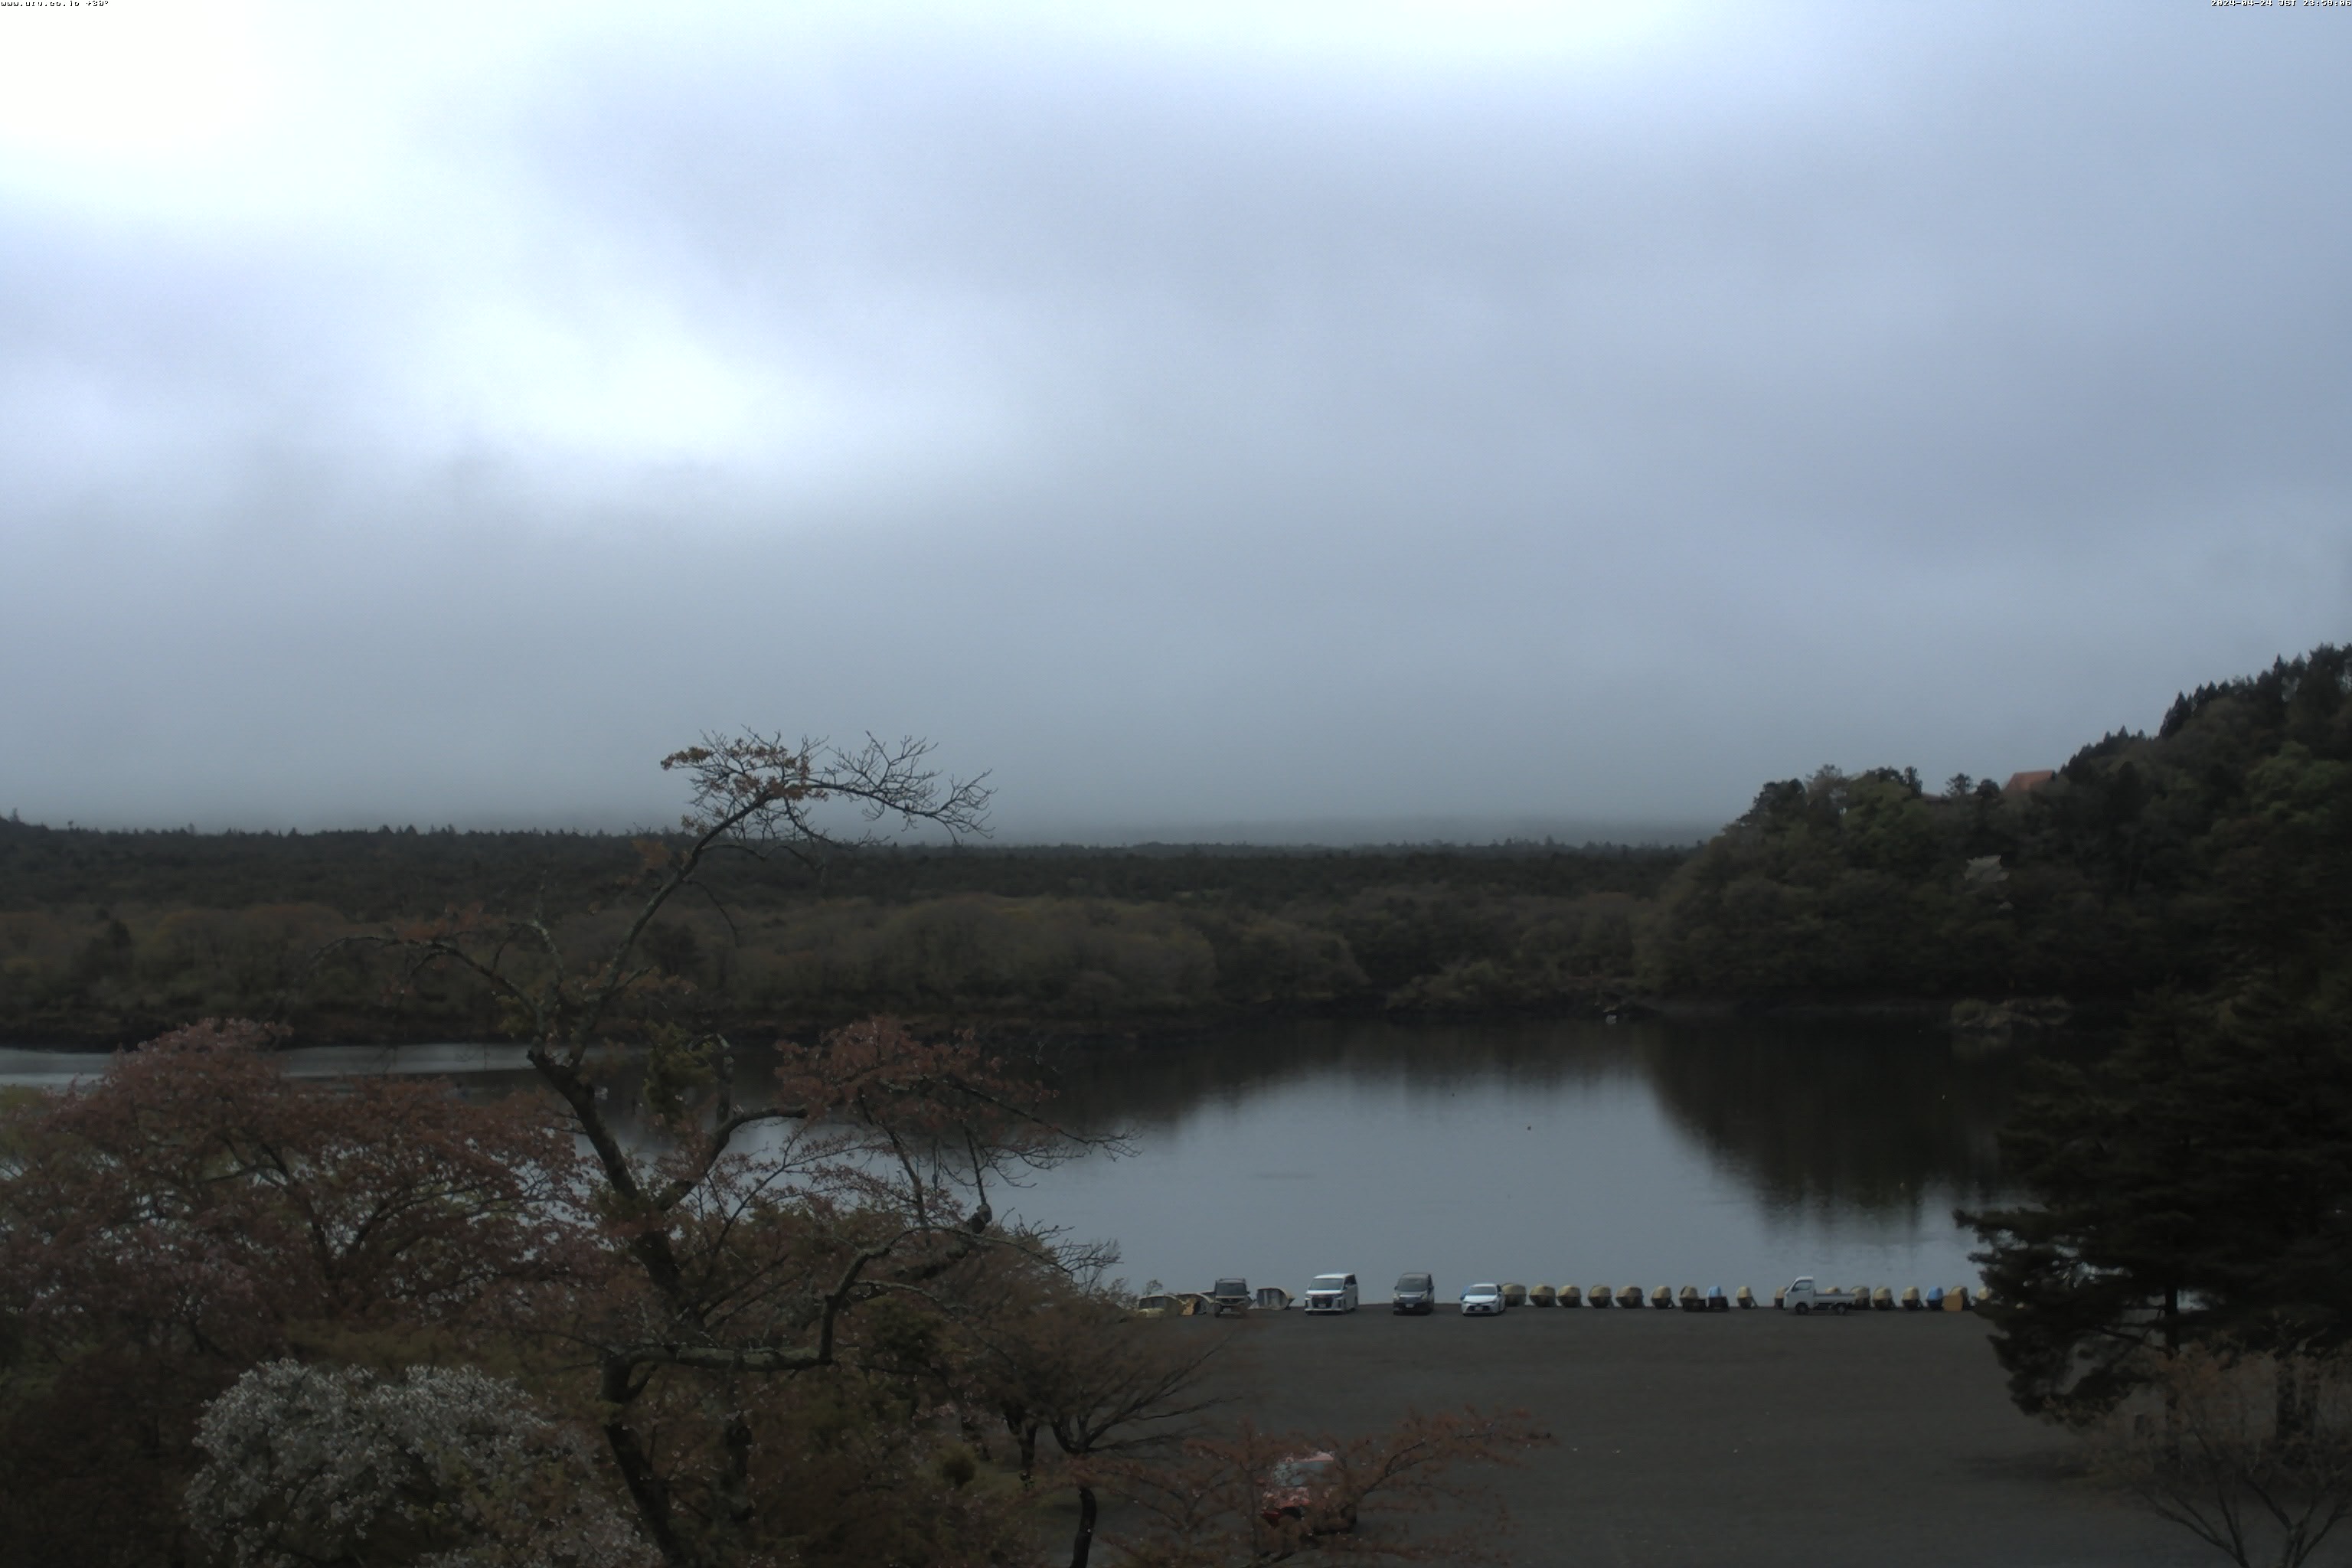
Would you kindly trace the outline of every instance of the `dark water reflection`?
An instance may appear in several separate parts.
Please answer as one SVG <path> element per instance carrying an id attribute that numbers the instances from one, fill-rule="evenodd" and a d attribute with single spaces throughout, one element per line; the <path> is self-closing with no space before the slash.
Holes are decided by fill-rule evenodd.
<path id="1" fill-rule="evenodd" d="M 1916 1213 L 1927 1188 L 1948 1189 L 1979 1202 L 1998 1195 L 1997 1131 L 2026 1058 L 2016 1052 L 1958 1054 L 1943 1030 L 1904 1026 L 1802 1028 L 1781 1026 L 1653 1033 L 1637 1047 L 1643 1070 L 1675 1119 L 1773 1205 Z"/>
<path id="2" fill-rule="evenodd" d="M 1235 1268 L 1294 1288 L 1319 1269 L 1355 1269 L 1379 1287 L 1405 1267 L 1534 1282 L 1768 1285 L 1812 1270 L 1852 1283 L 1949 1284 L 1974 1277 L 1950 1210 L 2000 1195 L 1995 1132 L 2024 1068 L 2024 1053 L 1958 1051 L 1944 1032 L 1909 1025 L 1651 1025 L 1298 1026 L 1091 1062 L 1066 1079 L 1063 1105 L 1074 1123 L 1133 1129 L 1138 1156 L 1048 1173 L 1023 1198 L 1026 1213 L 1121 1243 L 1129 1276 L 1188 1286 Z"/>
<path id="3" fill-rule="evenodd" d="M 1994 1133 L 2029 1059 L 2024 1052 L 1968 1053 L 1940 1031 L 1906 1024 L 1411 1026 L 1348 1023 L 1285 1025 L 1192 1045 L 1089 1056 L 1058 1075 L 1055 1116 L 1084 1131 L 1127 1130 L 1136 1152 L 1117 1162 L 1092 1157 L 1044 1173 L 998 1204 L 1084 1238 L 1118 1241 L 1129 1278 L 1196 1289 L 1223 1271 L 1299 1289 L 1314 1271 L 1353 1269 L 1378 1296 L 1400 1269 L 1431 1268 L 1449 1291 L 1476 1277 L 1563 1284 L 1773 1285 L 1807 1271 L 1850 1284 L 1949 1284 L 1974 1278 L 1950 1210 L 2000 1196 Z M 288 1054 L 289 1070 L 328 1076 L 382 1071 L 450 1073 L 477 1093 L 531 1086 L 518 1047 L 319 1047 Z M 0 1082 L 60 1082 L 100 1068 L 104 1058 L 0 1051 Z M 623 1074 L 614 1101 L 631 1098 Z"/>

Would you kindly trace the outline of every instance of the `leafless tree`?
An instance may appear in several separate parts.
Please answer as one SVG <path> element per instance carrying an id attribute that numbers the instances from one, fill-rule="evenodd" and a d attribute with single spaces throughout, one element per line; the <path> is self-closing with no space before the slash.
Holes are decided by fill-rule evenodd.
<path id="1" fill-rule="evenodd" d="M 1172 1464 L 1115 1457 L 1090 1464 L 1097 1484 L 1118 1491 L 1137 1508 L 1141 1525 L 1111 1537 L 1124 1568 L 1263 1568 L 1308 1550 L 1369 1561 L 1471 1563 L 1500 1560 L 1509 1522 L 1499 1500 L 1465 1470 L 1517 1463 L 1521 1453 L 1554 1441 L 1519 1411 L 1491 1416 L 1465 1412 L 1407 1417 L 1387 1432 L 1346 1440 L 1328 1435 L 1265 1433 L 1244 1420 L 1230 1436 L 1189 1438 L 1181 1460 Z M 1432 1531 L 1415 1530 L 1414 1521 L 1444 1511 L 1465 1521 Z"/>
<path id="2" fill-rule="evenodd" d="M 2201 1345 L 2150 1360 L 2143 1393 L 2111 1414 L 2091 1436 L 2096 1468 L 2163 1519 L 2182 1527 L 2242 1568 L 2296 1568 L 2311 1559 L 2352 1510 L 2352 1367 L 2340 1356 L 2305 1352 L 2242 1353 L 2225 1345 Z"/>

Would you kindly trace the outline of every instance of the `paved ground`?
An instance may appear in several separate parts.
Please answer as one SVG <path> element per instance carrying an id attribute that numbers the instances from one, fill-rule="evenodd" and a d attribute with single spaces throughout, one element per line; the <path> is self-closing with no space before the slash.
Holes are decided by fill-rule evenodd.
<path id="1" fill-rule="evenodd" d="M 2007 1401 L 1983 1325 L 1970 1315 L 1895 1313 L 1801 1319 L 1766 1308 L 1724 1314 L 1515 1309 L 1500 1319 L 1395 1318 L 1381 1305 L 1345 1318 L 1262 1312 L 1246 1321 L 1177 1320 L 1172 1331 L 1226 1337 L 1216 1377 L 1261 1426 L 1357 1433 L 1378 1428 L 1411 1409 L 1525 1407 L 1555 1433 L 1560 1445 L 1496 1478 L 1514 1520 L 1515 1562 L 1679 1568 L 1685 1564 L 2007 1568 L 2218 1563 L 2208 1549 L 2073 1475 L 2068 1438 L 2018 1414 Z"/>

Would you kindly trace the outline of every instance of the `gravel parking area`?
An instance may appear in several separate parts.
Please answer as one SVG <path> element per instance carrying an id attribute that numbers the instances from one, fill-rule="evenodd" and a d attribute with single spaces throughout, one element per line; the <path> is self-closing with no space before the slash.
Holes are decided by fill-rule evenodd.
<path id="1" fill-rule="evenodd" d="M 1513 1520 L 1511 1555 L 1520 1564 L 1740 1564 L 1814 1568 L 1825 1561 L 1920 1568 L 2038 1568 L 2042 1565 L 2200 1564 L 2221 1561 L 2199 1543 L 2079 1477 L 2065 1436 L 2021 1415 L 2007 1402 L 1983 1324 L 1970 1315 L 1891 1312 L 1800 1319 L 1768 1308 L 1726 1313 L 1517 1308 L 1499 1318 L 1397 1318 L 1381 1303 L 1345 1318 L 1265 1311 L 1244 1320 L 1175 1320 L 1171 1332 L 1225 1336 L 1231 1350 L 1216 1362 L 1219 1385 L 1264 1426 L 1351 1434 L 1378 1428 L 1411 1409 L 1525 1407 L 1554 1433 L 1559 1445 L 1495 1478 Z"/>

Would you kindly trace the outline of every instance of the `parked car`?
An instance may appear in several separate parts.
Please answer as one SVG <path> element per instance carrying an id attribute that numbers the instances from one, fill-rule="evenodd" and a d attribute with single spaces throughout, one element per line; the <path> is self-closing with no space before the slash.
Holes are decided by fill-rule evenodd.
<path id="1" fill-rule="evenodd" d="M 1428 1314 L 1433 1312 L 1435 1297 L 1433 1275 L 1424 1272 L 1401 1274 L 1392 1291 L 1391 1307 L 1394 1313 Z"/>
<path id="2" fill-rule="evenodd" d="M 1175 1297 L 1163 1292 L 1154 1292 L 1138 1296 L 1133 1309 L 1134 1316 L 1153 1318 L 1181 1314 L 1181 1302 Z"/>
<path id="3" fill-rule="evenodd" d="M 1245 1279 L 1235 1277 L 1219 1279 L 1208 1295 L 1213 1315 L 1246 1315 L 1254 1299 Z"/>
<path id="4" fill-rule="evenodd" d="M 1311 1314 L 1324 1313 L 1330 1314 L 1352 1312 L 1359 1309 L 1360 1293 L 1357 1277 L 1350 1272 L 1318 1275 L 1306 1291 L 1305 1310 Z"/>
<path id="5" fill-rule="evenodd" d="M 1279 1525 L 1286 1520 L 1303 1521 L 1309 1536 L 1353 1531 L 1357 1523 L 1357 1511 L 1353 1502 L 1330 1497 L 1330 1488 L 1338 1479 L 1336 1457 L 1328 1451 L 1316 1450 L 1295 1455 L 1279 1462 L 1269 1475 L 1261 1494 L 1261 1516 L 1268 1525 Z"/>
<path id="6" fill-rule="evenodd" d="M 1505 1310 L 1505 1300 L 1501 1286 L 1496 1283 L 1475 1283 L 1462 1293 L 1459 1309 L 1463 1315 L 1502 1315 Z"/>

